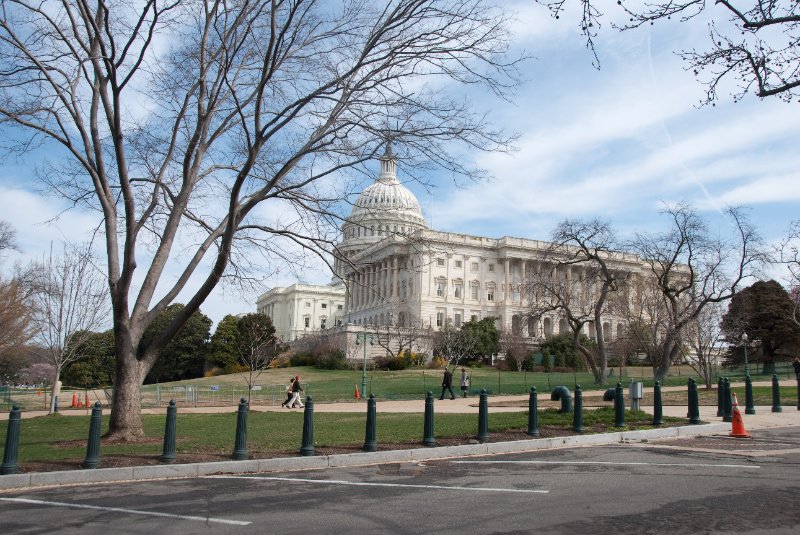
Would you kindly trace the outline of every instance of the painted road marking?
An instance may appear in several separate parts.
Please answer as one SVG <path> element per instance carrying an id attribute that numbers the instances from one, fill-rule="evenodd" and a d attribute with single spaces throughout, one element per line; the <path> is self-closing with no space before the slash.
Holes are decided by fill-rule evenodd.
<path id="1" fill-rule="evenodd" d="M 623 462 L 601 461 L 548 461 L 526 460 L 458 460 L 449 462 L 460 464 L 528 464 L 551 465 L 601 465 L 624 466 L 660 466 L 664 467 L 719 468 L 746 469 L 760 469 L 758 465 L 713 464 L 685 463 L 663 463 L 641 462 Z"/>
<path id="2" fill-rule="evenodd" d="M 6 498 L 0 497 L 0 501 L 37 505 L 95 510 L 128 514 L 170 518 L 195 521 L 244 526 L 252 523 L 248 521 L 231 520 L 209 517 L 173 514 L 159 512 L 120 508 L 60 502 L 55 502 L 21 498 Z"/>
<path id="3" fill-rule="evenodd" d="M 329 480 L 281 477 L 239 476 L 214 475 L 204 477 L 216 479 L 236 479 L 259 480 L 298 482 L 334 485 L 404 488 L 446 490 L 454 490 L 484 492 L 517 493 L 524 493 L 547 494 L 548 490 L 502 488 L 472 487 L 431 485 L 387 483 L 367 482 L 340 480 Z"/>

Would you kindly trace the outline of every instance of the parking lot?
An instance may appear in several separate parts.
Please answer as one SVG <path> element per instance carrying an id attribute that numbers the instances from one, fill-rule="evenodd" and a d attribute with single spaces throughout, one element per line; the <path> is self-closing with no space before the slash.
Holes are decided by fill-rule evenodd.
<path id="1" fill-rule="evenodd" d="M 37 533 L 55 531 L 62 533 L 275 533 L 298 532 L 323 533 L 449 533 L 460 531 L 483 533 L 728 533 L 754 531 L 761 533 L 796 533 L 800 523 L 796 497 L 800 491 L 800 427 L 760 431 L 757 438 L 743 441 L 721 436 L 574 448 L 524 453 L 347 468 L 244 475 L 214 475 L 202 478 L 99 484 L 0 493 L 0 513 L 4 533 Z"/>

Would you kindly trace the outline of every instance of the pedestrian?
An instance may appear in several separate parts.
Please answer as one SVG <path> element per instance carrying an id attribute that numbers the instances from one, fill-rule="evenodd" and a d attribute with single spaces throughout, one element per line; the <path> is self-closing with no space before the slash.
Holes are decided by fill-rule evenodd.
<path id="1" fill-rule="evenodd" d="M 287 405 L 291 399 L 293 395 L 293 391 L 292 390 L 294 381 L 295 381 L 294 377 L 291 377 L 288 385 L 286 391 L 287 396 L 285 400 L 282 402 L 281 406 L 283 407 Z"/>
<path id="2" fill-rule="evenodd" d="M 300 393 L 303 392 L 300 381 L 300 377 L 298 374 L 292 384 L 292 396 L 286 406 L 291 409 L 296 407 L 303 408 L 304 404 L 300 400 Z"/>
<path id="3" fill-rule="evenodd" d="M 445 365 L 444 375 L 442 383 L 442 391 L 441 395 L 439 399 L 444 400 L 445 390 L 449 391 L 451 400 L 455 398 L 454 394 L 452 390 L 452 380 L 453 376 L 449 369 Z"/>
<path id="4" fill-rule="evenodd" d="M 462 392 L 462 397 L 466 398 L 469 385 L 469 378 L 464 367 L 461 367 L 461 377 L 460 384 Z"/>
<path id="5" fill-rule="evenodd" d="M 800 358 L 796 356 L 792 363 L 796 377 L 800 376 Z"/>

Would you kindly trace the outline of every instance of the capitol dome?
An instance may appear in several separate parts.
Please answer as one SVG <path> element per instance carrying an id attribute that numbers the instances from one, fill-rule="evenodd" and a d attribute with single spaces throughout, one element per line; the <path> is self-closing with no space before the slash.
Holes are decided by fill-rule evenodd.
<path id="1" fill-rule="evenodd" d="M 421 228 L 427 228 L 419 203 L 414 194 L 399 181 L 396 175 L 396 160 L 391 151 L 391 147 L 387 145 L 387 152 L 380 158 L 381 170 L 377 180 L 363 191 L 355 202 L 352 212 L 343 226 L 343 245 L 365 245 L 376 242 L 390 235 L 405 235 Z"/>

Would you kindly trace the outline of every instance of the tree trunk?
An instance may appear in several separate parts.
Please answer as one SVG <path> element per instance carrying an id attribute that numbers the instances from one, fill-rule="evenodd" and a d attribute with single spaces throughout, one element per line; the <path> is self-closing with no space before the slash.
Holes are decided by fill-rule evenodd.
<path id="1" fill-rule="evenodd" d="M 117 348 L 116 374 L 114 383 L 111 412 L 109 423 L 109 430 L 105 437 L 126 441 L 134 441 L 144 437 L 141 415 L 141 387 L 146 373 L 142 373 L 141 365 L 131 347 L 127 349 Z"/>

